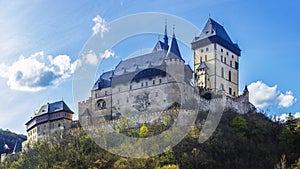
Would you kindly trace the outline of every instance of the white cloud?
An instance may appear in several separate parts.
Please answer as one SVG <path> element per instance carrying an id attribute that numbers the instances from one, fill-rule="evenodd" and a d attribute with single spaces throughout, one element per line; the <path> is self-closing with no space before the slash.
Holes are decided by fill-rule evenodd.
<path id="1" fill-rule="evenodd" d="M 98 57 L 95 52 L 92 50 L 89 51 L 85 54 L 83 56 L 83 60 L 87 63 L 91 65 L 97 65 L 99 61 L 99 60 L 111 57 L 115 57 L 115 53 L 111 50 L 106 50 L 102 53 L 98 54 L 100 55 Z"/>
<path id="2" fill-rule="evenodd" d="M 92 29 L 93 30 L 93 34 L 95 35 L 99 33 L 101 33 L 101 37 L 103 37 L 104 32 L 108 32 L 109 29 L 108 28 L 106 25 L 108 24 L 106 22 L 101 16 L 97 15 L 97 16 L 92 19 L 92 20 L 95 24 Z"/>
<path id="3" fill-rule="evenodd" d="M 64 80 L 70 77 L 72 73 L 74 73 L 75 68 L 78 61 L 71 63 L 70 57 L 66 55 L 59 55 L 54 57 L 50 55 L 46 57 L 43 51 L 32 54 L 32 55 L 26 58 L 24 56 L 20 56 L 18 60 L 14 62 L 10 65 L 6 65 L 5 63 L 0 63 L 0 77 L 7 79 L 7 84 L 10 88 L 14 90 L 36 92 L 45 89 L 50 86 L 58 85 Z"/>
<path id="4" fill-rule="evenodd" d="M 252 83 L 248 86 L 250 101 L 252 103 L 257 107 L 259 108 L 263 108 L 270 105 L 276 99 L 276 95 L 277 85 L 270 87 L 260 81 L 259 81 Z"/>
<path id="5" fill-rule="evenodd" d="M 100 53 L 99 57 L 101 58 L 99 59 L 109 58 L 110 57 L 114 57 L 115 55 L 115 53 L 111 50 L 105 50 L 105 52 L 104 53 Z"/>
<path id="6" fill-rule="evenodd" d="M 249 95 L 250 102 L 254 104 L 257 108 L 264 108 L 273 105 L 277 105 L 275 106 L 286 108 L 291 106 L 296 102 L 296 98 L 293 95 L 291 91 L 288 91 L 284 94 L 277 90 L 277 85 L 271 86 L 269 86 L 265 84 L 261 81 L 251 83 L 248 87 L 250 96 Z"/>
<path id="7" fill-rule="evenodd" d="M 279 101 L 278 105 L 281 107 L 282 107 L 286 108 L 291 106 L 296 102 L 296 98 L 293 96 L 291 91 L 287 91 L 285 94 L 281 93 L 280 94 L 278 97 L 278 103 Z"/>

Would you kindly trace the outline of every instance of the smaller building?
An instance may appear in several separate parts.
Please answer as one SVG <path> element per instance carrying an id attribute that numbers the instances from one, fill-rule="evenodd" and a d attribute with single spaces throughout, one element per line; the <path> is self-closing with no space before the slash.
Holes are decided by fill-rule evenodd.
<path id="1" fill-rule="evenodd" d="M 30 145 L 35 142 L 36 142 L 41 139 L 46 139 L 50 137 L 52 133 L 56 132 L 55 131 L 67 129 L 71 128 L 72 122 L 73 111 L 68 107 L 64 101 L 60 101 L 52 103 L 48 103 L 42 106 L 35 112 L 31 118 L 25 125 L 26 125 L 27 135 L 27 141 L 22 144 L 25 144 Z"/>

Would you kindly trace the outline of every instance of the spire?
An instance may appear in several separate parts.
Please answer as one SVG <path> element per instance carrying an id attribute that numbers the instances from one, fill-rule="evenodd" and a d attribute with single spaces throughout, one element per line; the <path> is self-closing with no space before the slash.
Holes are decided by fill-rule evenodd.
<path id="1" fill-rule="evenodd" d="M 166 58 L 177 58 L 182 59 L 178 45 L 175 35 L 174 30 L 174 25 L 173 28 L 173 35 L 169 50 L 168 51 Z"/>
<path id="2" fill-rule="evenodd" d="M 164 44 L 165 47 L 165 50 L 168 50 L 168 41 L 167 28 L 167 20 L 165 20 L 165 29 L 164 42 L 165 46 Z"/>

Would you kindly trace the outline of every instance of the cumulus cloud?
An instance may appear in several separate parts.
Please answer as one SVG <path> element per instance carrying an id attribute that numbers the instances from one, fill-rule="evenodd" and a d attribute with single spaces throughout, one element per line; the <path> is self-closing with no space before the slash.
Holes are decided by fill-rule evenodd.
<path id="1" fill-rule="evenodd" d="M 64 80 L 70 77 L 74 72 L 76 67 L 79 63 L 79 61 L 74 61 L 72 64 L 70 57 L 66 55 L 59 55 L 54 57 L 50 55 L 46 57 L 43 51 L 32 54 L 32 55 L 26 58 L 24 56 L 20 56 L 18 60 L 14 62 L 10 65 L 3 63 L 0 64 L 0 77 L 7 79 L 7 84 L 10 88 L 14 90 L 36 92 L 45 89 L 50 86 L 58 85 Z"/>
<path id="2" fill-rule="evenodd" d="M 250 102 L 254 104 L 257 108 L 264 108 L 271 105 L 277 105 L 275 106 L 286 108 L 291 106 L 296 102 L 296 98 L 293 95 L 291 91 L 286 91 L 288 92 L 282 93 L 277 90 L 277 85 L 271 86 L 269 86 L 265 84 L 261 81 L 257 81 L 250 84 L 248 87 L 250 95 Z"/>
<path id="3" fill-rule="evenodd" d="M 296 98 L 293 95 L 291 91 L 287 91 L 285 94 L 281 93 L 280 94 L 278 97 L 278 103 L 279 101 L 278 105 L 281 107 L 285 107 L 286 108 L 291 106 L 296 102 Z"/>
<path id="4" fill-rule="evenodd" d="M 98 57 L 97 54 L 92 50 L 88 51 L 87 53 L 83 54 L 83 60 L 87 63 L 91 65 L 97 65 L 99 61 L 99 60 L 111 57 L 115 57 L 115 53 L 111 50 L 106 50 L 102 53 L 99 53 Z"/>
<path id="5" fill-rule="evenodd" d="M 101 16 L 97 15 L 97 16 L 92 19 L 92 20 L 95 24 L 92 29 L 93 30 L 93 34 L 95 35 L 99 33 L 101 34 L 101 37 L 103 37 L 104 32 L 108 32 L 109 29 L 108 28 L 106 25 L 108 24 L 106 22 Z"/>

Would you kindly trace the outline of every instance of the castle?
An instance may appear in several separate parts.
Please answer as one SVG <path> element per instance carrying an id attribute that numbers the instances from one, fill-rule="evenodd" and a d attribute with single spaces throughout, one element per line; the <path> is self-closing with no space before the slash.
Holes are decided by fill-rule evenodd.
<path id="1" fill-rule="evenodd" d="M 39 140 L 45 140 L 51 136 L 55 131 L 63 130 L 71 128 L 72 122 L 73 111 L 68 107 L 64 101 L 57 101 L 59 102 L 49 103 L 43 105 L 37 110 L 35 112 L 29 121 L 25 124 L 26 126 L 27 136 L 27 140 L 22 143 L 23 151 L 27 146 L 31 145 Z"/>
<path id="2" fill-rule="evenodd" d="M 197 104 L 204 109 L 210 102 L 200 97 L 204 92 L 218 93 L 225 96 L 227 100 L 226 108 L 236 110 L 239 112 L 246 113 L 255 109 L 253 105 L 249 102 L 249 94 L 246 87 L 241 97 L 238 90 L 239 84 L 239 59 L 241 51 L 238 45 L 232 42 L 224 27 L 219 24 L 211 18 L 209 18 L 200 35 L 195 37 L 191 43 L 191 47 L 194 52 L 194 72 L 191 68 L 185 61 L 181 54 L 174 31 L 169 45 L 166 25 L 163 41 L 158 40 L 153 49 L 150 53 L 138 56 L 121 61 L 113 70 L 102 73 L 99 78 L 95 83 L 91 91 L 91 97 L 84 101 L 78 103 L 78 109 L 79 119 L 82 125 L 89 125 L 96 119 L 102 118 L 109 119 L 116 119 L 120 116 L 130 112 L 132 114 L 138 114 L 142 112 L 152 113 L 168 109 L 175 105 L 183 107 L 188 107 L 194 93 L 198 90 Z"/>

